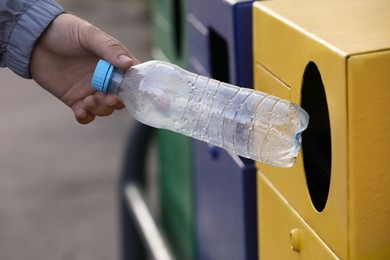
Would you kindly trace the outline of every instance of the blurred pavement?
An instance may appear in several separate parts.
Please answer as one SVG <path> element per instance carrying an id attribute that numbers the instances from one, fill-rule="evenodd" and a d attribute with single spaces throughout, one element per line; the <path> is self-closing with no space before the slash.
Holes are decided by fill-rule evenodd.
<path id="1" fill-rule="evenodd" d="M 103 260 L 120 259 L 117 192 L 125 140 L 134 119 L 124 110 L 105 118 L 97 118 L 93 123 L 83 126 L 76 122 L 70 109 L 38 86 L 31 80 L 21 79 L 7 69 L 0 69 L 1 96 L 0 101 L 0 260 Z M 151 34 L 148 13 L 148 1 L 142 0 L 59 0 L 67 10 L 94 24 L 124 43 L 137 58 L 142 61 L 150 59 Z"/>

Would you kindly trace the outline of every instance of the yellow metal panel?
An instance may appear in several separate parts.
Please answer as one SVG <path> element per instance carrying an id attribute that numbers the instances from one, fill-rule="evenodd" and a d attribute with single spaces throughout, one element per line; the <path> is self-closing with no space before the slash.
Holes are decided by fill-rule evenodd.
<path id="1" fill-rule="evenodd" d="M 309 61 L 314 61 L 320 69 L 328 100 L 329 110 L 331 119 L 332 145 L 334 149 L 332 168 L 331 188 L 326 209 L 320 215 L 315 211 L 310 199 L 306 185 L 306 179 L 303 167 L 302 156 L 298 157 L 296 164 L 292 169 L 283 169 L 260 164 L 258 166 L 277 187 L 284 196 L 289 199 L 289 203 L 300 212 L 307 222 L 316 230 L 322 231 L 320 235 L 328 241 L 335 241 L 331 245 L 334 250 L 340 253 L 340 257 L 347 256 L 347 235 L 344 228 L 347 224 L 347 194 L 342 192 L 347 186 L 347 176 L 343 173 L 347 171 L 346 158 L 346 135 L 347 101 L 346 92 L 345 57 L 328 49 L 308 36 L 293 29 L 287 24 L 264 12 L 259 8 L 254 8 L 254 23 L 254 44 L 255 62 L 262 64 L 270 70 L 274 75 L 291 87 L 291 101 L 300 104 L 300 96 L 302 79 L 305 68 Z M 263 82 L 255 82 L 255 88 L 262 91 Z M 338 228 L 338 233 L 329 227 L 329 223 Z M 255 75 L 259 72 L 256 65 Z M 259 2 L 254 5 L 259 7 Z"/>
<path id="2" fill-rule="evenodd" d="M 277 96 L 284 99 L 289 100 L 291 99 L 291 91 L 290 87 L 286 84 L 285 84 L 279 79 L 271 74 L 265 67 L 260 64 L 256 64 L 255 67 L 256 72 L 255 75 L 255 82 L 260 82 L 258 83 L 262 86 L 258 88 L 262 90 L 262 91 L 271 95 Z"/>
<path id="3" fill-rule="evenodd" d="M 345 0 L 341 1 L 337 0 L 322 0 L 318 1 L 302 0 L 279 1 L 281 0 L 262 2 L 255 5 L 276 19 L 285 22 L 293 30 L 300 31 L 331 49 L 335 52 L 342 54 L 355 54 L 364 52 L 369 49 L 374 50 L 386 49 L 390 40 L 390 35 L 383 32 L 390 28 L 389 14 L 390 2 L 386 0 Z M 292 52 L 298 47 L 290 44 Z"/>
<path id="4" fill-rule="evenodd" d="M 259 230 L 260 238 L 260 250 L 259 259 L 306 259 L 310 260 L 315 259 L 339 259 L 306 223 L 288 203 L 268 179 L 263 175 L 258 177 L 258 190 L 259 196 L 258 207 L 260 218 L 260 226 Z"/>
<path id="5" fill-rule="evenodd" d="M 302 80 L 305 68 L 309 62 L 314 62 L 318 67 L 325 90 L 330 120 L 332 155 L 331 179 L 328 198 L 324 209 L 320 213 L 315 209 L 308 191 L 302 155 L 299 156 L 295 166 L 289 169 L 282 169 L 258 163 L 259 176 L 269 181 L 288 204 L 329 247 L 338 256 L 343 259 L 363 259 L 371 257 L 390 258 L 390 189 L 390 163 L 386 149 L 390 142 L 390 109 L 385 106 L 390 98 L 390 52 L 390 1 L 384 0 L 367 1 L 359 0 L 336 1 L 332 0 L 322 1 L 300 0 L 298 1 L 277 1 L 255 2 L 254 7 L 254 48 L 255 88 L 300 103 Z M 261 219 L 267 210 L 264 205 L 260 207 L 260 230 L 264 235 Z"/>
<path id="6" fill-rule="evenodd" d="M 349 160 L 350 164 L 349 181 L 349 208 L 351 252 L 351 259 L 365 259 L 369 257 L 390 257 L 390 159 L 389 155 L 390 135 L 390 50 L 352 56 L 348 59 L 349 105 Z"/>

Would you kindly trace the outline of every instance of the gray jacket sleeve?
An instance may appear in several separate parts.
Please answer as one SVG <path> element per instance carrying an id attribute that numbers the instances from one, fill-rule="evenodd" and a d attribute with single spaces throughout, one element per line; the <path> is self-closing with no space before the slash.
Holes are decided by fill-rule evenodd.
<path id="1" fill-rule="evenodd" d="M 43 32 L 48 27 L 55 17 L 64 12 L 64 9 L 53 0 L 0 0 L 0 66 L 9 68 L 17 74 L 25 78 L 31 78 L 29 70 L 30 57 L 35 43 Z"/>

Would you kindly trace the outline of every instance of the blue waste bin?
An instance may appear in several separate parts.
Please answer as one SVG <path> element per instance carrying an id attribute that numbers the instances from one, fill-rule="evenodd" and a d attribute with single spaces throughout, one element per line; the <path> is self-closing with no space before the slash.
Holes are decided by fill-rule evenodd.
<path id="1" fill-rule="evenodd" d="M 257 259 L 257 210 L 256 187 L 256 170 L 253 161 L 241 158 L 218 148 L 199 141 L 195 141 L 194 148 L 195 180 L 196 247 L 198 259 Z M 252 37 L 252 1 L 195 0 L 189 0 L 187 13 L 188 55 L 189 70 L 199 74 L 244 87 L 253 88 Z"/>

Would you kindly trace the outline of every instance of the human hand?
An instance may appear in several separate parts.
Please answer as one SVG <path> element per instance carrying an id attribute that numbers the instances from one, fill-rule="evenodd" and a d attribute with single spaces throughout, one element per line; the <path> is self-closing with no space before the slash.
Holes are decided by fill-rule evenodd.
<path id="1" fill-rule="evenodd" d="M 69 14 L 61 14 L 51 24 L 37 42 L 33 50 L 30 65 L 30 70 L 32 78 L 41 86 L 63 102 L 72 109 L 76 119 L 79 123 L 84 124 L 92 122 L 96 116 L 105 116 L 109 115 L 116 109 L 122 109 L 124 106 L 116 95 L 97 92 L 90 87 L 90 84 L 95 67 L 99 59 L 102 58 L 108 61 L 118 68 L 125 69 L 130 68 L 133 64 L 138 62 L 134 56 L 118 41 L 105 33 L 96 27 L 77 17 Z"/>

